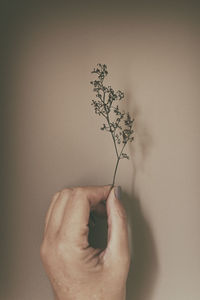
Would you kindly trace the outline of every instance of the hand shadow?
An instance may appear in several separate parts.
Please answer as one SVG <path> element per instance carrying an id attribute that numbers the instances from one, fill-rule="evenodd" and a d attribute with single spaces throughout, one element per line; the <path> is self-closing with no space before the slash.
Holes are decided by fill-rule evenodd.
<path id="1" fill-rule="evenodd" d="M 157 253 L 154 240 L 150 226 L 148 222 L 145 218 L 142 211 L 139 198 L 133 194 L 133 196 L 129 195 L 125 192 L 122 192 L 122 201 L 127 213 L 128 220 L 130 227 L 130 232 L 132 255 L 131 263 L 127 283 L 127 300 L 148 300 L 152 299 L 155 285 L 158 273 L 158 262 Z"/>

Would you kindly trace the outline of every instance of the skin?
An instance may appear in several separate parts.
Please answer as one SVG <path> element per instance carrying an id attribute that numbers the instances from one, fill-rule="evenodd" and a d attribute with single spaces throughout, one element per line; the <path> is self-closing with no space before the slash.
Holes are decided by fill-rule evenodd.
<path id="1" fill-rule="evenodd" d="M 125 211 L 121 203 L 115 196 L 114 189 L 109 186 L 90 186 L 86 187 L 67 188 L 55 194 L 52 200 L 46 216 L 44 235 L 40 250 L 41 259 L 48 277 L 51 283 L 55 296 L 55 300 L 125 300 L 126 296 L 126 284 L 130 263 L 130 254 L 128 240 L 127 220 Z M 107 216 L 108 220 L 108 243 L 106 249 L 95 249 L 89 246 L 88 242 L 89 222 L 89 215 L 91 210 L 101 215 Z M 102 203 L 106 200 L 106 206 Z"/>

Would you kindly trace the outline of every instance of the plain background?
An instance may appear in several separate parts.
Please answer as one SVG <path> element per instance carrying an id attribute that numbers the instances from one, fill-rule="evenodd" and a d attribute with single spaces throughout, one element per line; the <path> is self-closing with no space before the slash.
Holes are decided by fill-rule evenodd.
<path id="1" fill-rule="evenodd" d="M 109 135 L 99 130 L 102 120 L 96 116 L 90 103 L 94 96 L 90 82 L 94 77 L 91 72 L 98 62 L 107 64 L 109 74 L 107 83 L 114 88 L 123 90 L 126 97 L 123 106 L 135 119 L 135 141 L 126 149 L 132 159 L 121 161 L 117 179 L 123 190 L 123 201 L 128 213 L 130 226 L 130 235 L 133 257 L 127 287 L 127 300 L 200 300 L 200 161 L 199 157 L 200 147 L 199 56 L 199 11 L 197 2 L 142 2 L 84 2 L 62 5 L 57 0 L 55 5 L 34 3 L 30 1 L 13 1 L 3 6 L 1 12 L 3 52 L 1 57 L 2 73 L 2 154 L 1 173 L 2 177 L 1 218 L 1 300 L 36 300 L 53 299 L 52 292 L 39 258 L 39 249 L 42 238 L 45 215 L 53 194 L 64 187 L 80 185 L 98 185 L 111 183 L 115 161 L 115 155 L 112 141 Z"/>

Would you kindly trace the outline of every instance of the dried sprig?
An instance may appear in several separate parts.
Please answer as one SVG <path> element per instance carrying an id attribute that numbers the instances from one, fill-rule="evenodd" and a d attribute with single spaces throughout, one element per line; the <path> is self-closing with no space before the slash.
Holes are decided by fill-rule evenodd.
<path id="1" fill-rule="evenodd" d="M 117 158 L 116 165 L 114 171 L 112 185 L 114 187 L 117 170 L 119 163 L 120 159 L 129 159 L 129 156 L 123 151 L 128 142 L 132 142 L 134 139 L 133 134 L 134 132 L 132 128 L 134 120 L 128 112 L 120 111 L 119 105 L 117 103 L 124 99 L 124 93 L 119 90 L 115 91 L 111 86 L 104 86 L 104 78 L 108 75 L 107 66 L 99 63 L 95 69 L 91 73 L 97 74 L 97 79 L 90 82 L 93 86 L 93 90 L 96 94 L 96 99 L 93 99 L 91 104 L 94 108 L 96 114 L 103 117 L 105 121 L 100 129 L 104 131 L 110 132 L 114 145 Z"/>

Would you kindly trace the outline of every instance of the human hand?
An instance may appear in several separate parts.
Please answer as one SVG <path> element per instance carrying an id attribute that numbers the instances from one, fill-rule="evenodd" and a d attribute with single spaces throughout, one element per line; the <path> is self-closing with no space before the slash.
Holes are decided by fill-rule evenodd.
<path id="1" fill-rule="evenodd" d="M 130 262 L 130 257 L 126 216 L 124 208 L 116 196 L 117 188 L 111 190 L 111 186 L 101 186 L 93 187 L 78 187 L 65 189 L 55 194 L 53 198 L 46 216 L 44 236 L 40 251 L 41 258 L 45 269 L 51 283 L 55 296 L 56 300 L 124 300 L 126 296 L 126 283 Z M 92 210 L 97 210 L 101 213 L 105 213 L 105 206 L 102 201 L 105 201 L 108 221 L 108 241 L 106 249 L 95 249 L 89 246 L 88 241 L 88 235 L 89 229 L 88 225 L 90 212 Z"/>

